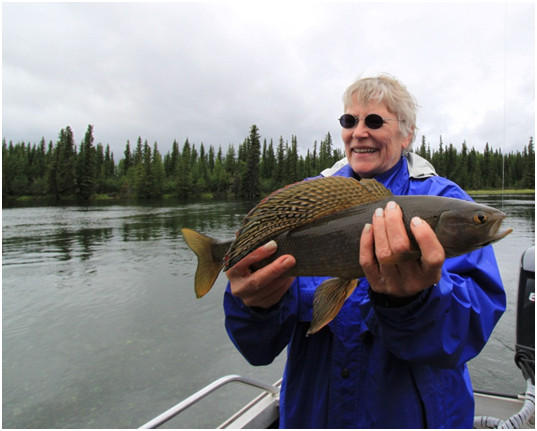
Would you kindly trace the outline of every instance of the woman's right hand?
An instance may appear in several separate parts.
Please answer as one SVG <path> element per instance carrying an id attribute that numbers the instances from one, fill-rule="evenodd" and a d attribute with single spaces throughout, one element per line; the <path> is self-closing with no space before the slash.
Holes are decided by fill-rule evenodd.
<path id="1" fill-rule="evenodd" d="M 277 303 L 290 287 L 295 277 L 285 277 L 284 274 L 296 264 L 295 258 L 291 255 L 282 255 L 274 261 L 256 271 L 252 271 L 250 267 L 254 264 L 261 261 L 274 253 L 277 249 L 277 245 L 275 241 L 271 241 L 266 244 L 253 251 L 238 262 L 225 273 L 230 282 L 231 293 L 241 299 L 246 306 L 251 307 L 269 308 Z"/>

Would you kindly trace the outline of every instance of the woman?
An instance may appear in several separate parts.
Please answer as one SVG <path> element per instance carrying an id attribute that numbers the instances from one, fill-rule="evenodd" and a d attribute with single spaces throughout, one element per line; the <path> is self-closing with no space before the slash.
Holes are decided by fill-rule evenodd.
<path id="1" fill-rule="evenodd" d="M 324 277 L 287 278 L 282 275 L 296 263 L 292 256 L 286 255 L 253 273 L 249 266 L 276 251 L 277 244 L 272 241 L 251 253 L 226 272 L 229 282 L 224 299 L 227 331 L 232 341 L 250 363 L 257 365 L 269 364 L 288 345 L 288 357 L 282 384 L 280 403 L 280 427 L 293 428 L 380 428 L 472 427 L 474 408 L 472 389 L 466 363 L 480 352 L 505 308 L 505 295 L 493 252 L 490 246 L 459 257 L 446 259 L 441 245 L 429 225 L 416 218 L 412 220 L 411 229 L 423 255 L 419 261 L 398 263 L 397 258 L 409 249 L 409 240 L 403 224 L 402 211 L 393 201 L 377 209 L 371 223 L 364 228 L 360 241 L 360 263 L 366 276 L 362 279 L 335 319 L 319 332 L 309 337 L 305 336 L 311 320 L 313 293 Z M 347 162 L 321 173 L 359 178 L 376 178 L 396 195 L 428 194 L 470 199 L 455 183 L 435 175 L 431 166 L 415 156 L 406 154 L 414 138 L 416 104 L 404 86 L 390 76 L 356 80 L 344 94 L 344 114 L 340 119 Z"/>

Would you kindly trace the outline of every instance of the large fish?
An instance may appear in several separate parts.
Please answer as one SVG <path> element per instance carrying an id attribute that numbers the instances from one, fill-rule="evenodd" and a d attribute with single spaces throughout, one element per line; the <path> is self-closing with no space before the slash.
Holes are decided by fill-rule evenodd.
<path id="1" fill-rule="evenodd" d="M 198 265 L 195 277 L 195 290 L 197 297 L 202 297 L 210 290 L 221 270 L 227 270 L 252 251 L 271 240 L 275 240 L 278 246 L 277 251 L 267 259 L 255 265 L 252 269 L 256 270 L 285 254 L 291 254 L 296 258 L 296 265 L 286 274 L 290 276 L 326 276 L 335 277 L 326 280 L 316 289 L 313 305 L 313 316 L 308 334 L 315 333 L 334 318 L 357 285 L 357 278 L 365 276 L 359 264 L 359 241 L 364 224 L 371 222 L 375 209 L 386 205 L 391 199 L 401 207 L 405 224 L 411 243 L 411 251 L 402 259 L 419 259 L 420 253 L 409 226 L 411 218 L 418 215 L 433 228 L 448 258 L 466 253 L 500 240 L 510 233 L 511 229 L 499 232 L 500 225 L 505 217 L 504 213 L 491 207 L 459 199 L 435 196 L 395 196 L 376 180 L 364 179 L 360 181 L 351 178 L 335 176 L 300 182 L 276 191 L 263 200 L 248 213 L 233 241 L 218 241 L 190 229 L 181 229 L 185 240 L 198 257 Z"/>

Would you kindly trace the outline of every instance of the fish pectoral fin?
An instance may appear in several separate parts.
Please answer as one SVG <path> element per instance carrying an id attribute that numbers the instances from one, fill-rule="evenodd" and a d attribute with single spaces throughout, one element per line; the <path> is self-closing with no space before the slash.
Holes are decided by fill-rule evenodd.
<path id="1" fill-rule="evenodd" d="M 308 336 L 317 332 L 334 319 L 342 307 L 345 301 L 352 293 L 356 287 L 357 283 L 357 279 L 350 280 L 338 278 L 331 278 L 323 282 L 315 291 L 313 303 L 313 315 L 311 323 L 306 335 Z"/>

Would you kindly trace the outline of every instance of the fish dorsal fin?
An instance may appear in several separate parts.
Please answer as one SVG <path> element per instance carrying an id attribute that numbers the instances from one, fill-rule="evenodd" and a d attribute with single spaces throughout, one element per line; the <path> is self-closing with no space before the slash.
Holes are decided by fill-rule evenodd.
<path id="1" fill-rule="evenodd" d="M 353 178 L 337 176 L 316 179 L 303 181 L 289 185 L 270 194 L 251 210 L 244 219 L 235 239 L 226 255 L 224 263 L 224 272 L 249 253 L 281 232 L 299 227 L 309 223 L 317 219 L 353 206 L 377 201 L 391 195 L 390 191 L 374 179 L 363 179 L 359 181 Z"/>

